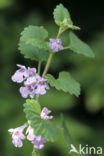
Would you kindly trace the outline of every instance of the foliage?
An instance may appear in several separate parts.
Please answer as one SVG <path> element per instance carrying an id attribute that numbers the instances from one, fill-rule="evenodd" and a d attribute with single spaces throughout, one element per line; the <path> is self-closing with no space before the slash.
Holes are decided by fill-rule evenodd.
<path id="1" fill-rule="evenodd" d="M 0 100 L 1 104 L 0 119 L 1 117 L 1 126 L 4 127 L 0 129 L 2 148 L 0 152 L 1 155 L 6 155 L 10 156 L 15 155 L 24 155 L 32 151 L 31 145 L 26 142 L 23 149 L 18 150 L 13 148 L 9 140 L 8 135 L 4 135 L 9 127 L 15 127 L 25 121 L 24 117 L 22 113 L 22 107 L 21 103 L 25 102 L 20 98 L 19 93 L 15 89 L 16 87 L 10 81 L 10 74 L 12 74 L 14 69 L 14 63 L 18 61 L 18 60 L 23 63 L 28 64 L 34 65 L 35 62 L 31 63 L 28 59 L 24 61 L 20 59 L 22 58 L 16 50 L 17 48 L 18 35 L 25 25 L 30 24 L 42 25 L 43 21 L 40 16 L 36 14 L 27 18 L 26 21 L 22 21 L 21 23 L 9 23 L 8 28 L 6 23 L 1 21 L 0 26 L 1 29 L 0 32 L 2 38 L 1 43 L 2 47 L 1 48 L 1 63 L 4 64 L 4 57 L 6 62 L 5 67 L 3 67 L 1 77 L 1 89 L 2 91 Z M 87 109 L 93 112 L 96 112 L 103 108 L 103 68 L 102 70 L 103 62 L 103 40 L 103 34 L 102 32 L 96 36 L 94 36 L 93 41 L 90 41 L 90 45 L 96 54 L 96 58 L 94 60 L 90 59 L 88 60 L 75 55 L 67 52 L 68 50 L 61 52 L 55 56 L 55 63 L 52 64 L 51 69 L 55 71 L 63 70 L 64 65 L 71 65 L 70 72 L 77 80 L 81 82 L 85 95 L 86 105 Z M 81 123 L 81 119 L 77 118 L 76 122 L 72 117 L 65 117 L 64 118 L 67 124 L 68 130 L 76 144 L 82 143 L 87 143 L 95 145 L 104 145 L 102 140 L 103 136 L 103 127 L 100 125 L 101 121 L 96 123 L 97 129 L 95 128 L 89 128 L 88 123 Z M 40 103 L 42 106 L 46 106 L 53 110 L 57 115 L 60 111 L 64 111 L 64 115 L 68 109 L 73 107 L 77 104 L 77 100 L 73 97 L 68 94 L 61 92 L 59 92 L 54 89 L 49 91 L 45 96 L 40 96 Z M 62 134 L 60 137 L 62 140 L 56 143 L 47 145 L 46 150 L 42 150 L 42 156 L 47 154 L 47 148 L 58 151 L 60 150 L 60 156 L 65 154 L 64 152 L 66 148 L 66 144 L 63 143 Z M 52 23 L 45 21 L 44 25 L 47 25 L 48 32 L 50 29 L 49 35 L 54 36 L 55 32 L 56 32 L 55 27 Z M 65 35 L 62 40 L 64 43 L 67 40 Z M 56 118 L 58 125 L 59 121 L 58 118 Z M 95 101 L 97 106 L 95 108 Z M 12 90 L 10 91 L 10 85 Z M 95 136 L 97 132 L 98 136 Z M 4 86 L 4 91 L 2 90 Z M 7 73 L 9 73 L 8 75 L 7 77 Z M 93 125 L 89 126 L 93 127 Z M 8 103 L 8 108 L 7 106 Z M 7 141 L 8 138 L 8 143 Z M 9 154 L 8 152 L 9 149 Z"/>
<path id="2" fill-rule="evenodd" d="M 47 120 L 43 120 L 40 118 L 41 108 L 38 102 L 34 100 L 27 100 L 25 104 L 24 105 L 25 109 L 24 107 L 24 113 L 25 111 L 27 120 L 30 120 L 31 121 L 31 125 L 34 129 L 34 131 L 35 135 L 40 136 L 40 135 L 45 138 L 49 141 L 53 141 L 57 139 L 57 131 L 51 122 L 52 121 Z"/>
<path id="3" fill-rule="evenodd" d="M 46 77 L 48 81 L 48 82 L 51 86 L 56 88 L 58 90 L 63 90 L 65 92 L 70 92 L 68 93 L 73 94 L 77 96 L 80 94 L 80 87 L 79 83 L 72 78 L 69 73 L 65 72 L 61 72 L 59 73 L 59 77 L 60 78 L 56 79 L 51 75 L 49 73 Z"/>
<path id="4" fill-rule="evenodd" d="M 80 28 L 76 26 L 74 26 L 72 21 L 71 18 L 69 11 L 61 4 L 60 4 L 55 7 L 57 8 L 55 8 L 53 13 L 55 22 L 56 24 L 64 29 L 72 29 L 75 30 L 73 29 L 77 30 L 78 29 L 79 31 Z"/>
<path id="5" fill-rule="evenodd" d="M 72 32 L 70 32 L 69 35 L 70 41 L 70 45 L 69 45 L 71 50 L 79 54 L 82 54 L 89 57 L 94 57 L 93 51 L 91 49 L 87 44 L 82 41 Z"/>
<path id="6" fill-rule="evenodd" d="M 56 52 L 60 53 L 60 50 L 64 51 L 64 49 L 69 49 L 77 53 L 80 53 L 86 56 L 93 57 L 94 55 L 92 51 L 88 46 L 88 45 L 83 42 L 72 32 L 69 33 L 70 44 L 69 45 L 65 47 L 62 43 L 60 37 L 67 29 L 72 30 L 79 30 L 80 28 L 76 26 L 74 26 L 70 16 L 70 14 L 66 8 L 61 4 L 59 4 L 53 12 L 54 16 L 55 23 L 59 26 L 59 30 L 57 35 L 57 39 L 51 39 L 52 43 L 46 40 L 48 37 L 48 31 L 42 26 L 36 26 L 30 25 L 23 30 L 21 34 L 19 45 L 19 49 L 20 51 L 24 56 L 24 57 L 29 59 L 38 61 L 38 74 L 40 74 L 41 66 L 40 62 L 45 61 L 46 61 L 46 65 L 43 71 L 42 78 L 44 78 L 45 77 L 50 86 L 54 87 L 58 90 L 62 90 L 62 91 L 70 93 L 71 95 L 74 94 L 75 96 L 79 96 L 80 92 L 80 84 L 72 78 L 72 76 L 67 72 L 61 72 L 59 73 L 59 77 L 60 78 L 56 79 L 52 76 L 53 75 L 47 74 L 51 64 L 53 56 L 57 53 Z M 42 118 L 41 117 L 42 110 L 39 101 L 39 96 L 40 98 L 39 92 L 37 96 L 36 95 L 36 100 L 34 99 L 27 99 L 25 104 L 24 105 L 24 111 L 26 115 L 27 120 L 30 121 L 30 124 L 34 131 L 34 135 L 43 137 L 44 138 L 48 141 L 55 141 L 57 138 L 57 131 L 56 127 L 52 124 L 52 122 L 46 119 Z M 65 138 L 68 143 L 70 139 L 68 130 L 65 125 L 63 120 L 62 123 Z M 32 84 L 30 84 L 30 87 L 28 84 L 27 88 L 29 87 L 31 93 L 31 88 L 33 83 L 37 83 L 37 85 L 44 85 L 44 81 L 42 82 L 32 82 Z M 35 75 L 32 75 L 31 76 L 32 70 L 30 74 L 28 70 L 27 75 L 28 73 L 30 79 L 31 77 L 35 78 Z M 37 155 L 34 149 L 32 155 Z M 43 116 L 44 116 L 48 115 L 44 111 Z M 27 81 L 28 77 L 28 76 L 26 77 L 24 74 L 24 77 Z M 18 73 L 16 73 L 18 77 L 19 77 Z M 39 78 L 42 75 L 38 75 Z M 34 89 L 36 92 L 36 87 Z M 30 80 L 29 79 L 29 83 L 31 82 Z M 26 83 L 25 86 L 26 87 Z"/>
<path id="7" fill-rule="evenodd" d="M 25 55 L 25 58 L 29 58 L 33 60 L 42 61 L 46 61 L 49 55 L 47 51 L 49 50 L 48 44 L 49 43 L 44 40 L 48 37 L 48 32 L 42 27 L 34 26 L 30 26 L 26 28 L 25 28 L 23 32 L 22 31 L 19 45 L 19 49 L 21 53 Z"/>
<path id="8" fill-rule="evenodd" d="M 73 94 L 77 96 L 80 94 L 80 84 L 72 78 L 70 74 L 67 72 L 63 72 L 59 73 L 59 77 L 60 78 L 56 79 L 52 76 L 53 75 L 47 74 L 52 61 L 53 56 L 55 55 L 57 51 L 60 52 L 60 50 L 69 49 L 77 53 L 85 55 L 85 56 L 94 57 L 94 55 L 92 51 L 88 46 L 88 45 L 83 42 L 72 32 L 69 33 L 70 44 L 66 47 L 63 47 L 60 37 L 67 29 L 71 30 L 78 29 L 79 31 L 79 27 L 74 26 L 70 16 L 70 14 L 66 8 L 61 4 L 59 4 L 56 8 L 53 13 L 55 22 L 59 27 L 59 31 L 57 37 L 59 39 L 55 40 L 51 39 L 53 43 L 50 43 L 46 40 L 48 36 L 48 34 L 47 30 L 45 30 L 43 26 L 39 27 L 40 26 L 33 26 L 31 25 L 25 28 L 23 32 L 21 34 L 19 45 L 19 49 L 22 54 L 23 54 L 25 58 L 28 58 L 32 60 L 36 60 L 40 62 L 45 61 L 47 62 L 44 70 L 42 75 L 43 79 L 45 77 L 50 85 L 50 86 L 54 87 L 58 90 L 62 90 L 62 91 L 70 93 L 71 95 Z M 57 138 L 57 133 L 56 129 L 50 121 L 41 119 L 40 115 L 42 110 L 41 109 L 39 102 L 39 96 L 41 95 L 37 95 L 35 100 L 29 99 L 31 100 L 26 100 L 26 102 L 24 105 L 24 111 L 26 115 L 27 120 L 31 121 L 31 126 L 34 130 L 34 134 L 38 136 L 42 135 L 41 136 L 47 139 L 47 141 L 55 141 Z M 63 122 L 64 129 L 64 133 L 66 140 L 70 140 L 67 138 L 69 138 L 68 131 Z M 38 66 L 39 71 L 37 72 L 40 73 L 40 67 L 42 66 Z M 60 43 L 60 45 L 56 46 Z"/>

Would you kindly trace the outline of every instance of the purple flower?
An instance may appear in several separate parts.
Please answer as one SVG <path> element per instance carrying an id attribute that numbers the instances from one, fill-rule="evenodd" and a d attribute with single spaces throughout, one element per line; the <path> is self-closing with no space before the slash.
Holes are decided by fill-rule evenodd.
<path id="1" fill-rule="evenodd" d="M 27 72 L 29 77 L 34 76 L 36 73 L 36 68 L 32 68 L 28 67 Z"/>
<path id="2" fill-rule="evenodd" d="M 32 142 L 34 145 L 35 143 L 34 148 L 37 150 L 45 148 L 44 147 L 44 143 L 48 142 L 47 141 L 46 139 L 41 137 L 42 136 L 36 136 Z"/>
<path id="3" fill-rule="evenodd" d="M 34 129 L 29 125 L 29 126 L 26 131 L 27 137 L 27 139 L 33 143 L 34 145 L 34 147 L 37 151 L 39 149 L 43 149 L 44 147 L 44 143 L 48 142 L 45 140 L 47 139 L 45 139 L 40 136 L 35 136 L 34 133 Z M 28 123 L 28 124 L 32 124 L 31 123 L 29 120 Z"/>
<path id="4" fill-rule="evenodd" d="M 23 125 L 23 126 L 13 129 L 9 129 L 8 131 L 12 134 L 12 143 L 13 143 L 15 147 L 22 147 L 23 145 L 22 140 L 26 138 L 25 137 L 23 133 L 24 130 L 26 126 L 27 125 Z"/>
<path id="5" fill-rule="evenodd" d="M 21 69 L 18 69 L 12 77 L 12 81 L 19 83 L 23 82 L 28 75 L 27 74 L 27 70 L 25 66 L 17 64 L 17 66 Z"/>
<path id="6" fill-rule="evenodd" d="M 29 77 L 31 77 L 35 75 L 36 75 L 36 68 L 32 68 L 28 67 L 28 70 L 25 66 L 21 65 L 17 64 L 17 66 L 21 69 L 18 69 L 12 77 L 12 81 L 19 83 L 23 82 L 25 80 Z"/>
<path id="7" fill-rule="evenodd" d="M 35 91 L 36 95 L 37 94 L 43 95 L 46 94 L 46 89 L 50 90 L 48 89 L 50 89 L 46 81 L 48 81 L 46 79 L 42 78 L 40 78 L 37 83 L 37 87 Z"/>
<path id="8" fill-rule="evenodd" d="M 34 98 L 35 94 L 39 94 L 42 95 L 46 93 L 46 89 L 49 89 L 49 87 L 46 81 L 47 81 L 47 80 L 39 76 L 36 72 L 36 68 L 29 68 L 31 67 L 25 68 L 27 67 L 20 65 L 16 65 L 21 69 L 18 69 L 12 77 L 12 79 L 15 83 L 16 82 L 20 83 L 24 81 L 24 86 L 19 88 L 20 93 L 23 98 L 28 98 L 26 97 L 30 96 L 30 98 Z"/>
<path id="9" fill-rule="evenodd" d="M 20 90 L 21 96 L 24 98 L 28 98 L 26 97 L 30 96 L 30 98 L 34 98 L 35 94 L 35 92 L 34 85 L 26 85 L 28 86 L 20 87 L 19 92 Z"/>
<path id="10" fill-rule="evenodd" d="M 50 41 L 50 45 L 49 45 L 51 49 L 55 52 L 58 52 L 59 50 L 63 50 L 64 48 L 62 44 L 62 43 L 61 39 L 49 39 Z"/>
<path id="11" fill-rule="evenodd" d="M 29 85 L 36 84 L 38 80 L 39 78 L 40 80 L 40 76 L 37 74 L 36 74 L 33 76 L 28 77 L 26 81 L 24 83 L 25 85 Z"/>
<path id="12" fill-rule="evenodd" d="M 40 115 L 41 119 L 46 120 L 54 118 L 52 117 L 54 116 L 48 116 L 51 112 L 51 110 L 49 110 L 45 107 L 44 106 L 43 110 L 42 110 Z"/>

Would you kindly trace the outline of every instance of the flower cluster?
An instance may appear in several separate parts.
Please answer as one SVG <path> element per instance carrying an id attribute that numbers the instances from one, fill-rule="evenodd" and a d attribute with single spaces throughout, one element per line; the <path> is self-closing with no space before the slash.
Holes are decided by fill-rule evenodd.
<path id="1" fill-rule="evenodd" d="M 46 89 L 49 89 L 49 87 L 47 83 L 47 80 L 46 79 L 41 77 L 36 73 L 36 69 L 34 68 L 27 67 L 29 68 L 27 68 L 24 66 L 17 64 L 17 65 L 19 68 L 14 74 L 12 77 L 12 81 L 19 83 L 20 83 L 24 82 L 24 86 L 19 88 L 21 89 L 19 90 L 23 98 L 28 98 L 26 97 L 30 96 L 30 98 L 34 98 L 35 95 L 38 94 L 42 95 L 46 93 Z"/>
<path id="2" fill-rule="evenodd" d="M 9 134 L 12 134 L 12 143 L 13 143 L 15 147 L 21 147 L 23 146 L 22 139 L 23 141 L 26 137 L 27 138 L 27 140 L 31 141 L 31 143 L 35 146 L 33 147 L 37 150 L 45 148 L 44 147 L 44 143 L 48 142 L 47 141 L 44 137 L 43 139 L 42 136 L 36 136 L 34 133 L 34 129 L 30 126 L 31 122 L 29 121 L 28 120 L 28 124 L 24 124 L 24 125 L 14 129 L 11 129 L 7 130 L 11 133 Z M 45 106 L 43 109 L 44 110 L 42 110 L 40 115 L 41 119 L 48 120 L 48 119 L 52 119 L 54 117 L 52 116 L 48 116 L 48 114 L 52 111 L 48 110 Z M 26 136 L 23 134 L 24 129 L 27 127 L 28 126 L 27 130 L 26 131 Z"/>
<path id="3" fill-rule="evenodd" d="M 45 148 L 44 147 L 44 143 L 48 142 L 47 141 L 44 137 L 43 139 L 42 136 L 35 136 L 34 133 L 34 129 L 30 126 L 29 126 L 26 131 L 27 137 L 28 140 L 31 141 L 32 144 L 34 144 L 34 148 L 37 150 Z"/>
<path id="4" fill-rule="evenodd" d="M 49 39 L 50 41 L 50 45 L 49 45 L 51 49 L 55 52 L 58 52 L 59 50 L 63 50 L 64 48 L 62 44 L 62 43 L 61 39 L 57 39 L 59 38 L 55 39 Z"/>

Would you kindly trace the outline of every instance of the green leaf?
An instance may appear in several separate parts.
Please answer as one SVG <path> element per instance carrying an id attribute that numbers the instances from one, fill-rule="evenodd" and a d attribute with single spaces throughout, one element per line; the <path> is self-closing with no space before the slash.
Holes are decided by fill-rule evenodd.
<path id="1" fill-rule="evenodd" d="M 73 22 L 72 22 L 70 14 L 66 8 L 61 4 L 60 4 L 55 7 L 57 8 L 55 8 L 53 13 L 55 22 L 58 26 L 63 27 L 66 29 L 70 28 L 71 29 L 76 29 L 76 30 L 81 28 L 78 27 L 73 25 Z"/>
<path id="2" fill-rule="evenodd" d="M 48 33 L 43 27 L 33 26 L 28 26 L 28 28 L 27 26 L 21 34 L 20 40 L 19 47 L 20 52 L 26 57 L 24 58 L 30 58 L 32 60 L 43 61 L 47 61 L 47 59 L 49 55 L 49 42 L 48 42 L 44 40 L 48 37 Z"/>
<path id="3" fill-rule="evenodd" d="M 35 135 L 39 136 L 40 135 L 45 138 L 48 140 L 46 141 L 53 141 L 57 139 L 57 131 L 53 124 L 52 125 L 52 121 L 48 120 L 42 120 L 40 117 L 41 109 L 39 103 L 35 100 L 31 99 L 33 100 L 29 100 L 29 98 L 24 105 L 24 111 L 26 115 L 27 120 L 30 120 L 31 121 L 31 125 L 34 129 L 34 131 Z"/>
<path id="4" fill-rule="evenodd" d="M 35 26 L 29 25 L 31 26 L 26 27 L 22 33 L 21 32 L 21 36 L 20 41 L 23 41 L 27 43 L 33 39 L 44 40 L 48 37 L 48 33 L 42 26 L 38 27 L 40 26 Z"/>
<path id="5" fill-rule="evenodd" d="M 68 93 L 73 94 L 77 96 L 80 94 L 80 84 L 75 80 L 74 80 L 68 72 L 61 72 L 60 74 L 59 72 L 59 77 L 60 78 L 56 79 L 52 76 L 53 75 L 47 74 L 46 79 L 47 77 L 47 82 L 53 87 L 54 87 L 58 90 L 63 90 L 65 92 L 70 92 Z"/>
<path id="6" fill-rule="evenodd" d="M 94 57 L 94 54 L 90 47 L 85 43 L 78 38 L 73 32 L 71 32 L 69 33 L 70 41 L 70 45 L 69 46 L 71 50 L 79 54 L 82 54 L 89 57 Z"/>
<path id="7" fill-rule="evenodd" d="M 25 58 L 30 58 L 31 60 L 35 60 L 40 61 L 38 60 L 43 61 L 47 61 L 47 60 L 49 56 L 49 51 L 45 51 L 44 49 L 41 49 L 37 47 L 32 46 L 34 45 L 23 43 L 25 42 L 20 42 L 19 44 L 19 48 L 18 49 L 20 50 L 21 54 L 23 54 Z"/>
<path id="8" fill-rule="evenodd" d="M 36 114 L 40 114 L 41 112 L 41 108 L 39 104 L 36 100 L 30 99 L 32 100 L 28 99 L 27 99 L 25 104 L 24 105 L 25 109 L 24 110 L 25 112 L 30 111 L 34 112 Z"/>
<path id="9" fill-rule="evenodd" d="M 66 125 L 63 114 L 61 114 L 60 118 L 61 116 L 61 123 L 60 128 L 62 128 L 64 133 L 64 137 L 68 144 L 72 144 L 74 142 L 72 140 L 69 132 Z"/>

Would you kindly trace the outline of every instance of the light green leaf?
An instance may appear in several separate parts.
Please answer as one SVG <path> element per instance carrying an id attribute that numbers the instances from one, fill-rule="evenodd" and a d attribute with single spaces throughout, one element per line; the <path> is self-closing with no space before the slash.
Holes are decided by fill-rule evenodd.
<path id="1" fill-rule="evenodd" d="M 25 113 L 27 111 L 31 111 L 35 113 L 36 114 L 40 114 L 41 112 L 41 108 L 39 104 L 36 100 L 30 99 L 32 100 L 28 99 L 27 98 L 25 105 L 24 103 L 25 110 L 24 108 Z"/>
<path id="2" fill-rule="evenodd" d="M 26 57 L 24 58 L 30 58 L 32 60 L 43 61 L 47 61 L 47 59 L 49 55 L 49 43 L 46 41 L 44 40 L 48 37 L 48 33 L 43 27 L 33 26 L 28 26 L 28 28 L 27 26 L 21 34 L 20 40 L 19 47 L 20 52 Z"/>
<path id="3" fill-rule="evenodd" d="M 31 125 L 34 129 L 34 131 L 35 135 L 39 136 L 40 135 L 45 138 L 48 140 L 46 141 L 53 141 L 57 139 L 57 133 L 56 129 L 52 123 L 52 121 L 46 120 L 42 120 L 40 117 L 41 109 L 39 103 L 35 100 L 26 100 L 26 103 L 24 105 L 24 112 L 26 113 L 26 117 L 28 121 L 29 120 L 31 121 Z"/>
<path id="4" fill-rule="evenodd" d="M 63 27 L 66 29 L 70 28 L 71 29 L 76 29 L 76 30 L 81 28 L 78 27 L 73 25 L 73 22 L 72 22 L 70 14 L 66 8 L 61 4 L 60 4 L 55 7 L 57 8 L 55 8 L 53 13 L 55 22 L 58 26 Z"/>
<path id="5" fill-rule="evenodd" d="M 71 50 L 79 54 L 82 54 L 89 57 L 94 57 L 94 54 L 90 47 L 85 43 L 78 38 L 73 32 L 71 32 L 69 33 L 70 41 L 70 45 L 69 46 Z"/>
<path id="6" fill-rule="evenodd" d="M 53 75 L 47 74 L 46 79 L 47 77 L 47 82 L 53 87 L 54 87 L 58 90 L 63 90 L 65 92 L 69 92 L 71 94 L 75 94 L 73 95 L 78 96 L 80 93 L 80 84 L 75 80 L 74 80 L 68 72 L 61 72 L 60 74 L 59 72 L 59 77 L 60 78 L 56 79 L 52 76 Z"/>

